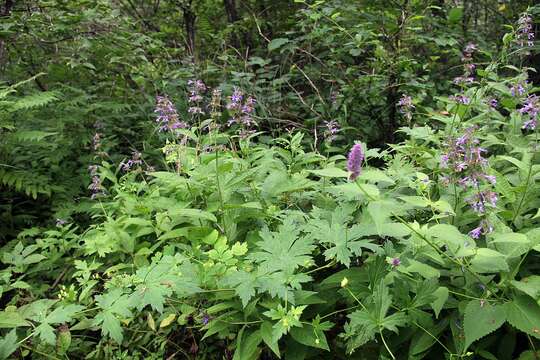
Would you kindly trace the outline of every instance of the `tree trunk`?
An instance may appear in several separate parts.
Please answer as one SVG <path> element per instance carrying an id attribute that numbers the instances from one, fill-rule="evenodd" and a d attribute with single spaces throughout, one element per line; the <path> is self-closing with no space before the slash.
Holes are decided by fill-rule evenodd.
<path id="1" fill-rule="evenodd" d="M 14 4 L 14 0 L 6 0 L 0 14 L 2 16 L 9 16 L 12 8 Z"/>
<path id="2" fill-rule="evenodd" d="M 11 13 L 11 10 L 14 4 L 14 0 L 6 0 L 4 4 L 3 8 L 0 9 L 0 17 L 9 17 Z M 1 39 L 0 40 L 0 66 L 1 68 L 4 63 L 6 50 L 6 46 L 5 42 Z"/>
<path id="3" fill-rule="evenodd" d="M 196 25 L 195 27 L 196 16 L 193 10 L 190 2 L 187 6 L 183 7 L 183 15 L 184 23 L 187 39 L 187 45 L 188 51 L 195 61 L 196 59 Z"/>
<path id="4" fill-rule="evenodd" d="M 237 11 L 236 6 L 235 0 L 224 0 L 224 4 L 225 10 L 229 24 L 233 25 L 235 23 L 239 20 Z M 234 30 L 231 36 L 231 42 L 233 46 L 234 47 L 238 49 L 240 46 L 240 42 L 237 35 L 235 31 Z"/>

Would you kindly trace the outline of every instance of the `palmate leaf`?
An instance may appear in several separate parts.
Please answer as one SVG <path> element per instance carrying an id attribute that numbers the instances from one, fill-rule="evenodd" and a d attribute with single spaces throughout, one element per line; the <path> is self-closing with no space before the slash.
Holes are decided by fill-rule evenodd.
<path id="1" fill-rule="evenodd" d="M 251 298 L 256 295 L 256 290 L 258 285 L 257 278 L 256 274 L 247 272 L 242 270 L 228 274 L 223 280 L 223 284 L 226 286 L 231 286 L 235 288 L 235 292 L 240 298 L 244 307 L 248 304 Z"/>
<path id="2" fill-rule="evenodd" d="M 52 325 L 70 322 L 76 313 L 84 309 L 84 306 L 72 304 L 60 306 L 49 312 L 50 308 L 55 304 L 55 300 L 48 300 L 42 299 L 20 308 L 20 310 L 22 317 L 40 323 L 34 330 L 35 334 L 38 335 L 43 342 L 53 345 L 56 343 L 56 339 L 55 330 Z"/>
<path id="3" fill-rule="evenodd" d="M 357 240 L 365 235 L 365 227 L 357 225 L 350 227 L 346 224 L 352 220 L 352 215 L 355 210 L 354 205 L 341 205 L 331 211 L 327 211 L 315 208 L 312 213 L 313 219 L 306 225 L 306 229 L 312 238 L 317 240 L 322 243 L 329 244 L 330 247 L 324 251 L 326 260 L 335 259 L 349 268 L 352 255 L 361 256 L 363 247 L 374 251 L 379 247 L 368 240 Z"/>
<path id="4" fill-rule="evenodd" d="M 96 296 L 96 301 L 98 306 L 101 310 L 95 317 L 93 323 L 94 326 L 100 326 L 102 330 L 103 335 L 108 335 L 118 343 L 121 343 L 123 339 L 123 332 L 118 317 L 126 318 L 132 315 L 130 308 L 132 307 L 128 295 L 124 294 L 122 289 L 117 288 L 103 295 Z"/>
<path id="5" fill-rule="evenodd" d="M 369 299 L 367 304 L 360 310 L 354 312 L 348 316 L 350 319 L 348 335 L 351 339 L 348 343 L 348 350 L 352 352 L 356 348 L 373 339 L 377 333 L 380 333 L 385 329 L 398 333 L 398 326 L 404 326 L 408 320 L 407 316 L 402 312 L 397 312 L 387 316 L 388 311 L 392 303 L 392 298 L 387 287 L 382 280 L 376 286 L 371 297 Z"/>
<path id="6" fill-rule="evenodd" d="M 269 273 L 280 271 L 288 273 L 292 273 L 299 267 L 308 264 L 311 259 L 310 255 L 314 248 L 313 242 L 310 237 L 299 237 L 300 232 L 299 228 L 292 219 L 287 219 L 279 228 L 279 232 L 272 232 L 267 229 L 262 230 L 260 234 L 262 241 L 257 242 L 258 250 L 248 256 L 249 259 L 258 263 L 262 272 Z"/>
<path id="7" fill-rule="evenodd" d="M 135 275 L 141 283 L 137 285 L 135 291 L 131 294 L 130 299 L 132 303 L 138 310 L 142 310 L 145 306 L 150 305 L 155 311 L 163 312 L 163 305 L 167 296 L 171 296 L 173 292 L 180 296 L 186 296 L 195 294 L 201 290 L 198 286 L 195 272 L 189 264 L 183 263 L 184 258 L 178 255 L 176 256 L 166 256 L 161 259 L 155 261 L 150 265 L 142 268 L 137 271 Z"/>

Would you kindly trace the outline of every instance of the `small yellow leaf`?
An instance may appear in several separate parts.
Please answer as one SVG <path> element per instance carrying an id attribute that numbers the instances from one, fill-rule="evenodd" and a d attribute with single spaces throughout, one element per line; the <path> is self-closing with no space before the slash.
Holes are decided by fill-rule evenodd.
<path id="1" fill-rule="evenodd" d="M 147 322 L 149 327 L 154 331 L 156 330 L 155 322 L 151 314 L 152 313 L 148 313 L 147 318 Z"/>
<path id="2" fill-rule="evenodd" d="M 231 249 L 233 254 L 236 256 L 241 256 L 247 253 L 248 249 L 247 244 L 245 243 L 236 242 L 232 247 Z"/>
<path id="3" fill-rule="evenodd" d="M 169 314 L 166 318 L 162 320 L 160 324 L 160 328 L 163 328 L 168 326 L 175 320 L 176 316 L 176 314 L 172 313 L 173 314 Z"/>

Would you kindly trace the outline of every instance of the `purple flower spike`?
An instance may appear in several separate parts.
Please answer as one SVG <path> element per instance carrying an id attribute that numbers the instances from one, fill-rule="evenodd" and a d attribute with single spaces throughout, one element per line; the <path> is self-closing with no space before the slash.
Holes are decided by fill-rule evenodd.
<path id="1" fill-rule="evenodd" d="M 352 148 L 348 156 L 347 169 L 351 172 L 350 179 L 354 181 L 361 173 L 361 166 L 364 159 L 364 155 L 361 144 L 355 144 Z"/>
<path id="2" fill-rule="evenodd" d="M 395 267 L 399 266 L 401 264 L 401 260 L 398 258 L 393 258 L 391 261 L 392 266 Z"/>

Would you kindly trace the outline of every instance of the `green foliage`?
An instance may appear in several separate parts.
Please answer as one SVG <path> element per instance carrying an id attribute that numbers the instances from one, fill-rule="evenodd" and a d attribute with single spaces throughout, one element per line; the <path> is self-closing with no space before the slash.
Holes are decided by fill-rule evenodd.
<path id="1" fill-rule="evenodd" d="M 504 16 L 513 21 L 525 7 L 520 0 L 511 4 L 465 2 L 459 6 L 447 1 L 264 1 L 135 1 L 79 1 L 9 2 L 0 5 L 0 48 L 2 75 L 0 86 L 0 263 L 0 358 L 160 359 L 165 358 L 215 359 L 535 359 L 540 345 L 540 205 L 538 128 L 531 125 L 538 103 L 532 48 L 521 48 L 522 28 L 506 27 L 509 33 L 502 38 Z M 350 144 L 362 146 L 363 159 L 346 161 Z M 464 68 L 475 79 L 456 84 L 449 80 Z M 152 109 L 155 94 L 172 100 L 167 109 Z M 462 49 L 473 39 L 481 50 Z M 357 179 L 350 176 L 356 162 L 360 165 Z M 241 90 L 242 106 L 232 104 Z M 204 78 L 209 87 L 189 81 Z"/>

